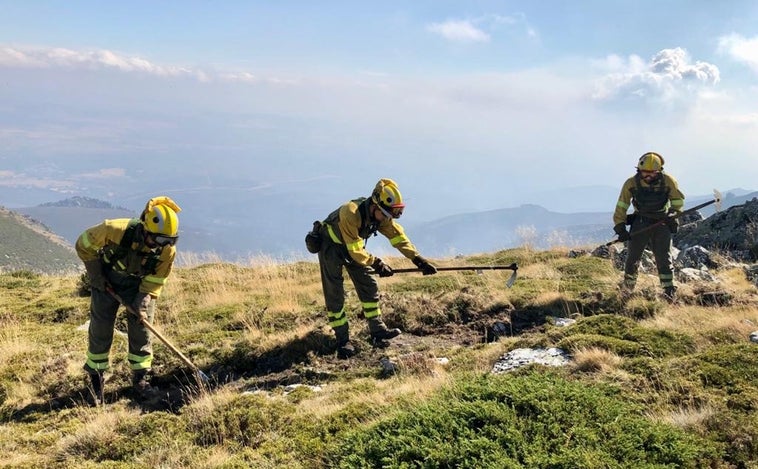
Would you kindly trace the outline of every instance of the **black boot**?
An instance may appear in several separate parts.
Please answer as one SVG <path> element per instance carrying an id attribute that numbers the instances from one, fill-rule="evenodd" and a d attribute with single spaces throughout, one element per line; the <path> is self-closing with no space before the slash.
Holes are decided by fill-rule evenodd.
<path id="1" fill-rule="evenodd" d="M 663 298 L 669 303 L 674 303 L 676 300 L 676 290 L 677 290 L 676 286 L 668 286 L 664 288 Z"/>
<path id="2" fill-rule="evenodd" d="M 397 328 L 389 329 L 380 317 L 376 317 L 368 319 L 368 323 L 370 335 L 373 341 L 382 341 L 391 339 L 401 334 L 401 330 Z"/>
<path id="3" fill-rule="evenodd" d="M 148 374 L 149 370 L 145 369 L 146 370 L 138 370 L 134 371 L 132 379 L 132 383 L 133 389 L 135 393 L 138 397 L 142 399 L 146 399 L 150 397 L 153 389 L 149 382 L 148 378 Z"/>
<path id="4" fill-rule="evenodd" d="M 96 406 L 104 404 L 104 390 L 103 392 L 104 385 L 103 372 L 91 372 L 87 371 L 90 379 L 90 395 L 88 399 L 87 399 L 90 404 Z"/>
<path id="5" fill-rule="evenodd" d="M 347 323 L 333 328 L 335 333 L 335 337 L 337 341 L 337 357 L 341 359 L 346 359 L 355 355 L 356 351 L 349 339 L 349 328 Z"/>

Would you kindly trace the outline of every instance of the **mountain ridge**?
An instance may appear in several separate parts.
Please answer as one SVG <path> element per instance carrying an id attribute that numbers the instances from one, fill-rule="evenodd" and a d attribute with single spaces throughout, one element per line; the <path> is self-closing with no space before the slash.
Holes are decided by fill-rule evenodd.
<path id="1" fill-rule="evenodd" d="M 609 209 L 604 211 L 561 212 L 530 201 L 519 206 L 453 214 L 427 221 L 400 220 L 410 238 L 425 255 L 435 257 L 491 251 L 527 244 L 540 248 L 559 246 L 574 247 L 605 242 L 614 236 L 611 225 L 613 203 L 603 205 Z M 218 203 L 210 207 L 182 204 L 179 250 L 188 253 L 212 253 L 221 259 L 232 261 L 258 254 L 287 258 L 307 256 L 302 239 L 312 219 L 293 219 L 293 212 L 307 218 L 316 202 L 305 200 L 291 206 L 286 205 L 288 198 L 259 198 L 256 204 L 248 204 L 244 213 L 239 212 L 244 202 Z M 131 218 L 137 216 L 135 212 L 102 200 L 89 197 L 74 196 L 62 200 L 14 210 L 42 223 L 72 245 L 83 230 L 108 218 Z M 722 210 L 758 196 L 758 192 L 740 189 L 723 193 Z M 371 243 L 370 249 L 380 255 L 392 254 L 394 250 L 386 243 Z M 713 195 L 695 195 L 686 200 L 685 208 L 712 199 Z M 581 188 L 574 194 L 568 191 L 564 195 L 566 200 L 589 197 L 588 188 Z M 700 211 L 704 218 L 715 213 L 715 206 L 710 206 Z M 608 187 L 603 187 L 595 200 L 607 192 Z M 273 203 L 283 204 L 280 208 L 271 207 Z"/>

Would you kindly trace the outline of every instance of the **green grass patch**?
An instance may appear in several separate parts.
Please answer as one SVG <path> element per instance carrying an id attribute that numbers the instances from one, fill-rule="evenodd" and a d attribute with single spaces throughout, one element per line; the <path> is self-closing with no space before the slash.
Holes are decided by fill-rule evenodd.
<path id="1" fill-rule="evenodd" d="M 676 429 L 644 419 L 641 408 L 624 400 L 611 388 L 569 381 L 556 375 L 535 372 L 516 376 L 487 376 L 457 381 L 454 385 L 415 409 L 398 413 L 368 428 L 360 429 L 345 437 L 332 457 L 333 467 L 409 467 L 424 466 L 423 461 L 430 461 L 434 467 L 550 468 L 567 467 L 597 468 L 616 467 L 661 467 L 698 468 L 714 459 L 714 445 Z"/>

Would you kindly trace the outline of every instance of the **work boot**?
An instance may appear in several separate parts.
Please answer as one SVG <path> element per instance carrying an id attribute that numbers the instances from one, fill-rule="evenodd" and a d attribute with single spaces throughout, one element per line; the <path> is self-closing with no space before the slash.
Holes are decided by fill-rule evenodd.
<path id="1" fill-rule="evenodd" d="M 90 380 L 90 388 L 89 386 L 90 395 L 87 400 L 91 405 L 96 406 L 104 404 L 104 380 L 102 372 L 88 372 Z"/>
<path id="2" fill-rule="evenodd" d="M 142 399 L 146 399 L 150 397 L 153 389 L 149 382 L 148 378 L 148 374 L 149 370 L 138 370 L 134 371 L 132 379 L 132 383 L 133 389 L 137 396 Z"/>
<path id="3" fill-rule="evenodd" d="M 389 329 L 380 317 L 376 317 L 368 319 L 368 325 L 371 338 L 374 341 L 382 341 L 391 339 L 401 334 L 401 330 L 397 328 Z"/>
<path id="4" fill-rule="evenodd" d="M 633 294 L 634 289 L 636 285 L 625 280 L 620 282 L 619 287 L 619 294 L 622 300 L 626 300 L 630 298 Z"/>
<path id="5" fill-rule="evenodd" d="M 664 288 L 663 298 L 669 303 L 674 303 L 676 300 L 676 291 L 678 289 L 674 286 L 668 286 Z"/>
<path id="6" fill-rule="evenodd" d="M 337 357 L 341 359 L 346 359 L 355 355 L 356 351 L 349 339 L 349 328 L 347 324 L 342 325 L 334 328 L 335 336 L 337 343 Z"/>

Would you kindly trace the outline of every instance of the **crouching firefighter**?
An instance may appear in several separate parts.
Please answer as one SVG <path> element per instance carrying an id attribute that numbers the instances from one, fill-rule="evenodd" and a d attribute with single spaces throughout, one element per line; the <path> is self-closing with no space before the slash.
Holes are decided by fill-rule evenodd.
<path id="1" fill-rule="evenodd" d="M 149 200 L 139 219 L 108 219 L 83 231 L 76 243 L 76 250 L 86 269 L 92 291 L 88 337 L 88 347 L 84 369 L 89 375 L 96 403 L 103 403 L 103 374 L 109 367 L 109 355 L 113 339 L 115 320 L 120 304 L 108 290 L 109 288 L 143 317 L 152 322 L 154 313 L 155 299 L 159 296 L 172 268 L 176 253 L 175 245 L 178 238 L 178 205 L 168 197 L 160 196 Z M 151 389 L 148 376 L 153 360 L 151 336 L 139 318 L 132 314 L 127 314 L 128 360 L 132 373 L 132 384 L 137 396 L 141 398 L 149 397 Z"/>
<path id="2" fill-rule="evenodd" d="M 370 198 L 361 197 L 346 203 L 330 214 L 322 223 L 315 226 L 321 240 L 318 255 L 322 285 L 329 324 L 335 332 L 338 358 L 348 358 L 356 353 L 349 339 L 348 319 L 344 305 L 345 295 L 343 281 L 343 266 L 353 283 L 362 306 L 363 315 L 367 320 L 372 342 L 392 339 L 401 333 L 399 329 L 387 327 L 381 317 L 378 284 L 372 273 L 377 273 L 381 278 L 393 275 L 391 267 L 365 249 L 367 239 L 378 232 L 388 238 L 390 244 L 408 258 L 426 275 L 434 274 L 438 271 L 435 266 L 422 257 L 406 235 L 401 225 L 395 220 L 402 215 L 405 206 L 397 185 L 392 179 L 381 179 L 376 185 Z"/>

